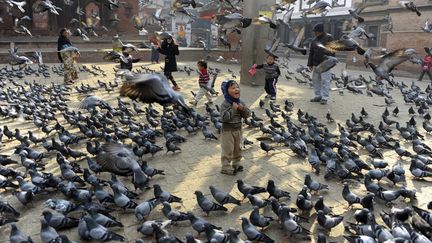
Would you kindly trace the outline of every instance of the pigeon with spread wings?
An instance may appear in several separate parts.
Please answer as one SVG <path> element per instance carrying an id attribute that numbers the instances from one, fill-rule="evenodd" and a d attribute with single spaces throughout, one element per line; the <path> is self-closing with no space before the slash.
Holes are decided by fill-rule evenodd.
<path id="1" fill-rule="evenodd" d="M 387 80 L 389 83 L 393 85 L 393 84 L 390 80 L 389 76 L 393 69 L 398 65 L 408 60 L 415 62 L 419 59 L 418 58 L 415 54 L 416 54 L 415 50 L 411 48 L 403 48 L 394 51 L 383 56 L 380 60 L 378 66 L 372 63 L 368 63 L 368 64 L 379 78 Z"/>
<path id="2" fill-rule="evenodd" d="M 376 38 L 374 34 L 366 32 L 364 28 L 359 26 L 357 27 L 351 31 L 348 35 L 351 38 L 357 38 L 355 37 L 362 39 L 366 39 L 364 38 L 370 39 L 374 39 Z"/>
<path id="3" fill-rule="evenodd" d="M 367 7 L 366 2 L 366 1 L 361 3 L 354 9 L 349 9 L 348 11 L 350 15 L 360 23 L 364 22 L 364 18 L 360 16 L 359 16 L 362 11 Z"/>
<path id="4" fill-rule="evenodd" d="M 171 104 L 177 104 L 188 111 L 191 109 L 186 105 L 182 96 L 178 93 L 173 90 L 169 84 L 168 80 L 163 76 L 159 74 L 133 74 L 129 73 L 126 77 L 126 81 L 123 85 L 120 90 L 120 95 L 129 97 L 133 100 L 139 100 L 146 103 L 151 103 L 155 102 L 162 105 Z"/>
<path id="5" fill-rule="evenodd" d="M 331 6 L 328 2 L 324 1 L 320 1 L 318 2 L 310 8 L 302 12 L 302 17 L 304 17 L 310 14 L 316 14 L 314 15 L 321 14 L 322 18 L 323 17 L 328 13 L 327 7 L 331 7 Z"/>
<path id="6" fill-rule="evenodd" d="M 297 36 L 293 43 L 291 44 L 285 44 L 285 46 L 286 46 L 292 50 L 302 53 L 304 55 L 306 55 L 307 51 L 305 48 L 299 46 L 301 45 L 304 38 L 305 32 L 305 27 L 303 26 L 297 35 Z"/>
<path id="7" fill-rule="evenodd" d="M 418 15 L 416 16 L 421 16 L 421 12 L 419 11 L 417 7 L 414 3 L 413 1 L 400 1 L 399 3 L 401 6 L 406 8 L 411 11 L 416 13 Z"/>
<path id="8" fill-rule="evenodd" d="M 294 11 L 294 7 L 287 9 L 286 11 L 282 16 L 282 18 L 278 18 L 277 20 L 279 25 L 281 24 L 290 27 L 290 22 Z"/>
<path id="9" fill-rule="evenodd" d="M 48 11 L 53 14 L 58 15 L 59 15 L 58 10 L 62 11 L 62 9 L 56 6 L 49 0 L 46 0 L 39 2 L 35 9 L 34 10 L 35 13 L 42 13 L 46 11 Z"/>
<path id="10" fill-rule="evenodd" d="M 246 28 L 252 23 L 252 19 L 250 18 L 245 18 L 242 14 L 238 13 L 233 13 L 226 15 L 222 18 L 219 20 L 215 19 L 213 20 L 219 22 L 217 23 L 223 27 L 221 28 L 228 30 L 233 29 L 237 27 Z"/>
<path id="11" fill-rule="evenodd" d="M 363 55 L 366 51 L 360 47 L 359 43 L 358 43 L 348 35 L 344 35 L 338 40 L 331 41 L 325 44 L 326 45 L 319 44 L 319 46 L 325 49 L 329 52 L 334 53 L 338 51 L 352 51 L 356 50 L 358 54 Z"/>
<path id="12" fill-rule="evenodd" d="M 430 33 L 432 33 L 432 24 L 429 23 L 429 19 L 428 18 L 424 24 L 424 25 L 425 26 L 420 28 L 425 32 Z"/>
<path id="13" fill-rule="evenodd" d="M 276 58 L 278 58 L 278 57 L 275 53 L 279 45 L 280 41 L 280 37 L 277 37 L 277 32 L 273 40 L 267 44 L 264 50 L 267 54 L 272 56 Z"/>

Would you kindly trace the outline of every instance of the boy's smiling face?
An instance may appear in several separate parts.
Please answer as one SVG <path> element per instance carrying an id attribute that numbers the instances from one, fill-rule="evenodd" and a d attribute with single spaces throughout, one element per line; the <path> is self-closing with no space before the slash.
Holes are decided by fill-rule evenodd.
<path id="1" fill-rule="evenodd" d="M 240 97 L 240 89 L 237 83 L 233 83 L 229 86 L 228 90 L 228 94 L 232 97 L 236 99 L 239 99 Z"/>

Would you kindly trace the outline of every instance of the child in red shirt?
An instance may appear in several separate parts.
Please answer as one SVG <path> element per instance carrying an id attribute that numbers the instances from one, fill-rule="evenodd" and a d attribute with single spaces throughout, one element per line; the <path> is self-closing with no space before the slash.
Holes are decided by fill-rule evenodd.
<path id="1" fill-rule="evenodd" d="M 427 54 L 424 58 L 422 66 L 422 72 L 418 80 L 418 81 L 422 81 L 424 74 L 427 73 L 431 81 L 432 81 L 432 76 L 431 72 L 432 66 L 432 55 L 429 48 L 427 47 L 424 48 Z"/>
<path id="2" fill-rule="evenodd" d="M 205 95 L 208 101 L 206 104 L 212 104 L 212 97 L 209 92 L 210 88 L 211 89 L 209 81 L 210 79 L 209 75 L 207 71 L 207 62 L 206 62 L 202 60 L 197 62 L 197 66 L 199 71 L 199 83 L 200 89 L 196 95 L 193 101 L 189 103 L 195 106 L 197 105 L 199 100 Z"/>

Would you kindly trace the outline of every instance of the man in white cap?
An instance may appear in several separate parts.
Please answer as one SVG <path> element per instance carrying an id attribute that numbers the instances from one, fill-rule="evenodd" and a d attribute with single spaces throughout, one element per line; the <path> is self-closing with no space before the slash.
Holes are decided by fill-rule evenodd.
<path id="1" fill-rule="evenodd" d="M 333 56 L 334 54 L 328 52 L 323 48 L 318 45 L 326 45 L 326 43 L 333 41 L 333 37 L 329 34 L 324 32 L 324 26 L 322 23 L 318 23 L 313 27 L 313 31 L 315 35 L 315 37 L 310 46 L 309 56 L 307 65 L 311 71 L 313 70 L 312 78 L 314 89 L 314 97 L 309 101 L 314 102 L 319 102 L 324 105 L 327 104 L 329 97 L 331 75 L 330 71 L 324 72 L 318 72 L 314 67 L 318 66 L 321 63 L 326 59 L 326 56 Z"/>

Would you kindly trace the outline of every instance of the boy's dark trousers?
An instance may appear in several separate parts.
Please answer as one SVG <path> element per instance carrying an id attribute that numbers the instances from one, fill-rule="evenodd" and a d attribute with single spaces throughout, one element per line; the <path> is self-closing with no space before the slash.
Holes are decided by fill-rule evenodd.
<path id="1" fill-rule="evenodd" d="M 432 76 L 431 71 L 422 71 L 422 72 L 418 80 L 418 81 L 422 81 L 424 74 L 427 73 L 431 81 L 432 81 Z"/>
<path id="2" fill-rule="evenodd" d="M 276 78 L 273 78 L 269 79 L 265 79 L 265 89 L 266 93 L 272 96 L 276 96 L 276 85 L 278 81 L 278 79 Z"/>

